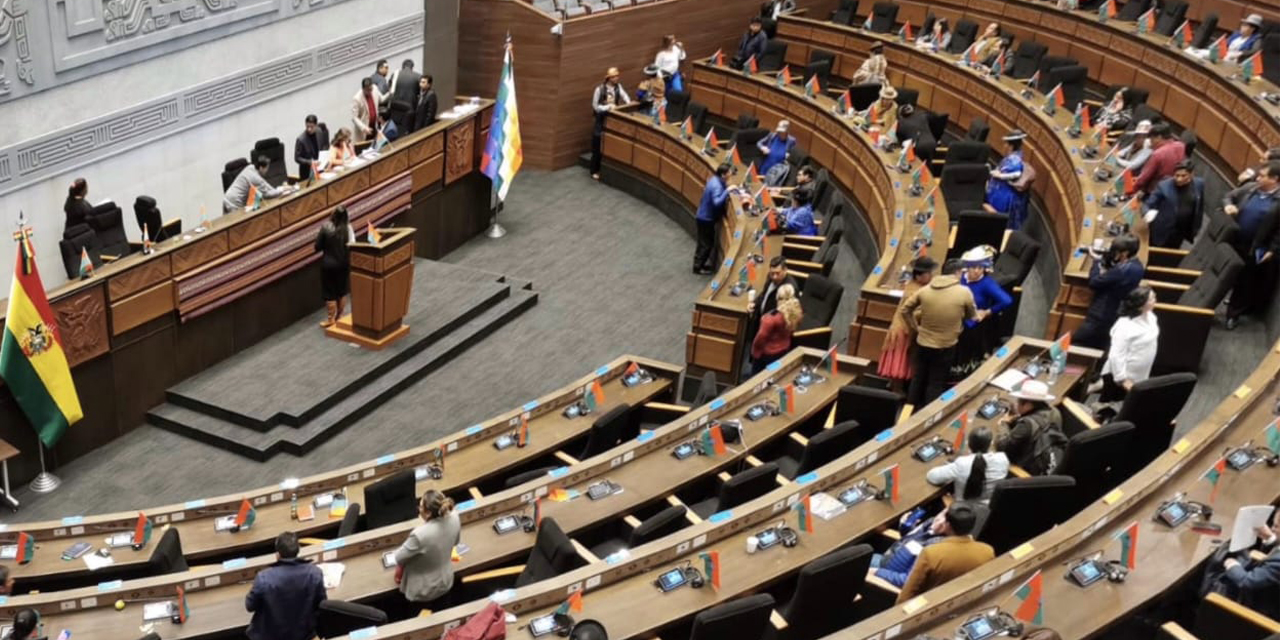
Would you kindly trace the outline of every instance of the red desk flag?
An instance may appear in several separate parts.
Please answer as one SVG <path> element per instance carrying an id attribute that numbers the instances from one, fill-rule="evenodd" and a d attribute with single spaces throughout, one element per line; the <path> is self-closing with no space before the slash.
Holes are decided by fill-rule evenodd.
<path id="1" fill-rule="evenodd" d="M 1025 622 L 1038 625 L 1043 624 L 1043 581 L 1041 571 L 1037 570 L 1035 574 L 1014 593 L 1020 603 L 1014 613 L 1016 618 Z"/>
<path id="2" fill-rule="evenodd" d="M 709 63 L 714 66 L 721 67 L 725 65 L 724 55 L 722 49 L 717 49 L 713 55 L 709 60 Z"/>
<path id="3" fill-rule="evenodd" d="M 367 225 L 367 241 L 375 245 L 381 243 L 381 237 L 376 227 L 370 221 Z"/>
<path id="4" fill-rule="evenodd" d="M 1136 520 L 1116 536 L 1121 542 L 1121 562 L 1131 571 L 1136 568 L 1137 561 L 1136 556 L 1138 541 L 1139 525 Z"/>
<path id="5" fill-rule="evenodd" d="M 87 277 L 92 275 L 94 271 L 94 266 L 87 252 L 87 247 L 82 247 L 82 252 L 80 261 L 79 272 L 81 277 Z"/>
<path id="6" fill-rule="evenodd" d="M 29 534 L 24 532 L 19 532 L 16 544 L 16 555 L 15 559 L 18 564 L 27 564 L 31 562 L 35 554 L 35 538 Z"/>
<path id="7" fill-rule="evenodd" d="M 189 619 L 190 611 L 189 605 L 185 596 L 185 589 L 180 585 L 176 587 L 177 599 L 177 605 L 178 621 L 180 624 L 185 623 Z"/>
<path id="8" fill-rule="evenodd" d="M 1189 20 L 1185 20 L 1177 31 L 1180 33 L 1184 46 L 1190 46 L 1194 38 L 1194 34 Z"/>
<path id="9" fill-rule="evenodd" d="M 704 571 L 713 589 L 718 591 L 721 583 L 720 568 L 720 560 L 718 551 L 712 551 L 700 554 L 704 562 Z"/>
<path id="10" fill-rule="evenodd" d="M 152 533 L 152 522 L 141 512 L 139 512 L 132 538 L 132 544 L 135 546 L 145 546 L 150 540 Z"/>
<path id="11" fill-rule="evenodd" d="M 910 21 L 907 21 L 899 31 L 899 34 L 903 41 L 909 42 L 914 40 L 913 33 Z"/>
<path id="12" fill-rule="evenodd" d="M 813 74 L 804 86 L 806 96 L 811 98 L 816 96 L 821 95 L 821 88 L 819 79 L 817 74 Z"/>
<path id="13" fill-rule="evenodd" d="M 1216 497 L 1219 482 L 1226 468 L 1226 462 L 1225 458 L 1220 458 L 1213 466 L 1208 469 L 1202 477 L 1210 483 L 1212 488 L 1208 499 L 1209 503 L 1213 503 Z"/>
<path id="14" fill-rule="evenodd" d="M 808 533 L 813 533 L 813 514 L 811 508 L 810 496 L 807 495 L 797 503 L 794 508 L 798 515 L 798 530 Z"/>
<path id="15" fill-rule="evenodd" d="M 710 152 L 718 150 L 719 142 L 713 126 L 704 139 L 704 145 L 703 152 Z"/>
<path id="16" fill-rule="evenodd" d="M 520 425 L 517 434 L 517 446 L 522 447 L 527 446 L 529 434 L 528 420 L 525 414 L 522 414 L 520 418 Z"/>
<path id="17" fill-rule="evenodd" d="M 779 406 L 782 412 L 789 414 L 794 412 L 795 408 L 795 389 L 793 385 L 789 384 L 779 388 Z"/>
<path id="18" fill-rule="evenodd" d="M 638 373 L 639 369 L 638 364 L 634 362 L 630 362 L 623 374 L 629 376 Z"/>
<path id="19" fill-rule="evenodd" d="M 788 66 L 784 65 L 780 72 L 778 73 L 776 83 L 778 87 L 784 87 L 788 85 L 793 81 Z"/>
<path id="20" fill-rule="evenodd" d="M 955 429 L 956 433 L 952 443 L 954 452 L 958 454 L 962 451 L 965 443 L 965 438 L 967 434 L 968 423 L 969 419 L 967 411 L 963 411 L 959 417 L 952 421 L 951 428 Z"/>
<path id="21" fill-rule="evenodd" d="M 247 498 L 242 500 L 234 522 L 236 526 L 242 529 L 251 527 L 256 519 L 256 511 Z"/>
<path id="22" fill-rule="evenodd" d="M 539 498 L 534 500 L 533 509 L 533 518 L 536 530 L 541 528 L 542 516 L 541 498 Z"/>
<path id="23" fill-rule="evenodd" d="M 829 349 L 820 363 L 820 365 L 824 370 L 829 372 L 832 377 L 838 374 L 838 351 L 839 345 L 837 344 Z"/>
<path id="24" fill-rule="evenodd" d="M 885 482 L 885 492 L 892 503 L 898 503 L 900 492 L 900 468 L 898 464 L 894 465 L 882 470 L 881 475 Z"/>

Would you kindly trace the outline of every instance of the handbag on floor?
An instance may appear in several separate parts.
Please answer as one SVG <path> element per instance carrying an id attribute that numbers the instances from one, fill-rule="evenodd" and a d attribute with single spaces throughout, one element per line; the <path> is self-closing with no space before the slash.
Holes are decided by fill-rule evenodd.
<path id="1" fill-rule="evenodd" d="M 506 640 L 506 612 L 497 603 L 489 602 L 486 607 L 470 618 L 460 626 L 450 630 L 445 633 L 442 640 Z"/>

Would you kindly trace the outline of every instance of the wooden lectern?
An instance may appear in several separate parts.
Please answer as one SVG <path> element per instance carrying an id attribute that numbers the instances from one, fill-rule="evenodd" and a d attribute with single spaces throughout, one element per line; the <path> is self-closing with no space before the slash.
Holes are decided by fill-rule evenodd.
<path id="1" fill-rule="evenodd" d="M 354 343 L 373 350 L 381 350 L 408 333 L 410 327 L 402 322 L 408 310 L 413 278 L 414 236 L 416 228 L 401 227 L 380 229 L 380 243 L 350 242 L 350 291 L 351 311 L 326 330 L 328 336 Z"/>

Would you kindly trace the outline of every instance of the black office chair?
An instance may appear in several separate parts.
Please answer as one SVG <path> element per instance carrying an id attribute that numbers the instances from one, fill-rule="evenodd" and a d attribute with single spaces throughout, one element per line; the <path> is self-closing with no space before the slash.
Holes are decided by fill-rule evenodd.
<path id="1" fill-rule="evenodd" d="M 1189 159 L 1194 157 L 1195 150 L 1198 144 L 1198 137 L 1193 129 L 1188 128 L 1183 130 L 1179 136 L 1179 140 L 1184 144 L 1184 157 Z M 1277 62 L 1280 62 L 1280 56 L 1277 56 Z"/>
<path id="2" fill-rule="evenodd" d="M 1014 51 L 1013 62 L 1007 74 L 1012 78 L 1025 79 L 1031 78 L 1039 68 L 1041 60 L 1046 54 L 1048 50 L 1047 46 L 1041 43 L 1023 40 Z"/>
<path id="3" fill-rule="evenodd" d="M 854 602 L 863 588 L 874 551 L 870 545 L 858 544 L 834 551 L 807 564 L 800 570 L 792 598 L 777 608 L 780 616 L 787 621 L 787 627 L 779 633 L 780 640 L 815 640 L 858 622 L 859 612 Z"/>
<path id="4" fill-rule="evenodd" d="M 73 225 L 65 230 L 63 238 L 59 242 L 59 250 L 68 279 L 73 280 L 80 278 L 80 267 L 82 252 L 87 251 L 91 262 L 95 269 L 101 266 L 102 260 L 98 253 L 96 235 L 90 225 L 85 223 Z"/>
<path id="5" fill-rule="evenodd" d="M 987 143 L 982 141 L 965 139 L 966 140 L 957 140 L 948 146 L 944 160 L 944 164 L 967 164 L 986 163 L 991 157 L 991 148 Z"/>
<path id="6" fill-rule="evenodd" d="M 1233 217 L 1227 215 L 1219 209 L 1205 212 L 1204 229 L 1196 240 L 1191 249 L 1175 266 L 1182 269 L 1202 271 L 1212 262 L 1217 253 L 1217 246 L 1221 244 L 1234 245 L 1235 239 L 1239 232 L 1239 226 Z"/>
<path id="7" fill-rule="evenodd" d="M 835 192 L 831 187 L 831 180 L 828 171 L 824 168 L 820 168 L 815 172 L 813 186 L 813 205 L 816 212 L 825 212 L 829 206 L 831 198 Z"/>
<path id="8" fill-rule="evenodd" d="M 946 49 L 948 53 L 959 55 L 964 53 L 976 40 L 978 32 L 978 24 L 971 20 L 965 19 L 961 19 L 955 22 L 950 41 Z"/>
<path id="9" fill-rule="evenodd" d="M 690 93 L 687 91 L 670 91 L 665 94 L 666 103 L 666 114 L 669 122 L 678 123 L 682 123 L 688 114 L 688 106 L 690 99 Z"/>
<path id="10" fill-rule="evenodd" d="M 925 114 L 929 126 L 929 130 L 935 141 L 941 141 L 945 135 L 950 114 L 944 113 L 929 112 Z"/>
<path id="11" fill-rule="evenodd" d="M 1280 32 L 1272 32 L 1263 37 L 1261 46 L 1262 64 L 1262 77 L 1267 80 L 1273 83 L 1280 82 L 1280 69 L 1269 68 L 1268 65 L 1272 65 L 1280 67 Z"/>
<path id="12" fill-rule="evenodd" d="M 257 140 L 249 155 L 250 162 L 263 155 L 269 159 L 269 165 L 262 177 L 273 186 L 279 186 L 287 180 L 287 168 L 284 144 L 277 137 Z"/>
<path id="13" fill-rule="evenodd" d="M 700 380 L 696 393 L 690 406 L 698 407 L 708 403 L 714 399 L 719 393 L 716 376 L 714 371 L 706 371 Z"/>
<path id="14" fill-rule="evenodd" d="M 1201 49 L 1207 48 L 1214 37 L 1219 18 L 1217 13 L 1210 12 L 1204 15 L 1201 21 L 1194 31 L 1191 47 Z"/>
<path id="15" fill-rule="evenodd" d="M 873 5 L 871 16 L 871 26 L 870 31 L 877 33 L 890 33 L 894 28 L 899 9 L 899 6 L 893 2 L 878 2 Z"/>
<path id="16" fill-rule="evenodd" d="M 609 539 L 592 547 L 591 552 L 595 557 L 603 559 L 623 549 L 633 549 L 653 540 L 664 537 L 691 524 L 686 516 L 687 510 L 683 505 L 674 505 L 666 508 L 645 520 L 633 528 L 623 522 L 617 525 L 631 530 L 623 535 Z"/>
<path id="17" fill-rule="evenodd" d="M 898 105 L 912 105 L 913 107 L 917 105 L 919 96 L 919 92 L 917 89 L 907 88 L 900 88 L 898 91 L 898 96 L 895 100 Z"/>
<path id="18" fill-rule="evenodd" d="M 1064 56 L 1048 55 L 1044 55 L 1041 59 L 1038 70 L 1039 74 L 1039 87 L 1033 87 L 1043 93 L 1052 89 L 1055 85 L 1049 81 L 1049 73 L 1055 68 L 1069 66 L 1078 66 L 1079 62 L 1074 58 Z"/>
<path id="19" fill-rule="evenodd" d="M 1165 36 L 1172 36 L 1177 28 L 1184 22 L 1188 7 L 1187 3 L 1183 0 L 1166 0 L 1158 10 L 1155 29 L 1155 33 Z"/>
<path id="20" fill-rule="evenodd" d="M 512 488 L 545 476 L 558 467 L 550 466 L 548 467 L 541 467 L 521 472 L 508 477 L 504 482 L 504 488 Z"/>
<path id="21" fill-rule="evenodd" d="M 832 12 L 830 19 L 831 22 L 846 26 L 851 26 L 856 18 L 859 0 L 841 0 L 837 9 Z"/>
<path id="22" fill-rule="evenodd" d="M 122 210 L 113 202 L 106 202 L 95 206 L 92 211 L 85 219 L 94 232 L 97 240 L 97 247 L 104 260 L 109 259 L 113 260 L 126 256 L 132 252 L 124 226 Z"/>
<path id="23" fill-rule="evenodd" d="M 729 509 L 749 501 L 767 493 L 777 486 L 775 479 L 779 469 L 776 463 L 768 462 L 759 466 L 751 467 L 732 476 L 720 486 L 716 496 L 696 503 L 689 507 L 695 514 L 704 519 L 715 513 Z"/>
<path id="24" fill-rule="evenodd" d="M 134 204 L 135 218 L 140 231 L 145 228 L 149 239 L 154 242 L 168 238 L 164 234 L 164 227 L 160 212 L 153 197 L 143 195 L 136 198 Z"/>
<path id="25" fill-rule="evenodd" d="M 828 74 L 836 63 L 836 54 L 830 51 L 818 48 L 812 48 L 810 51 L 808 61 L 811 64 L 815 62 L 825 61 L 829 63 Z M 827 77 L 821 78 L 823 88 L 827 86 Z"/>
<path id="26" fill-rule="evenodd" d="M 147 576 L 152 577 L 183 572 L 189 569 L 182 550 L 179 532 L 176 528 L 170 527 L 161 536 L 148 560 Z"/>
<path id="27" fill-rule="evenodd" d="M 801 330 L 830 326 L 840 302 L 844 289 L 843 285 L 833 280 L 818 274 L 814 274 L 807 277 L 803 287 L 803 294 L 801 298 L 803 317 L 800 327 Z"/>
<path id="28" fill-rule="evenodd" d="M 227 190 L 242 170 L 249 165 L 249 161 L 244 158 L 238 158 L 228 162 L 224 165 L 224 169 L 221 175 L 222 188 L 223 193 Z"/>
<path id="29" fill-rule="evenodd" d="M 1116 17 L 1117 20 L 1125 22 L 1135 22 L 1152 7 L 1153 0 L 1130 0 L 1123 4 Z"/>
<path id="30" fill-rule="evenodd" d="M 1054 474 L 1072 477 L 1076 483 L 1076 506 L 1077 510 L 1099 498 L 1127 478 L 1117 476 L 1118 472 L 1125 467 L 1124 462 L 1129 455 L 1127 450 L 1135 433 L 1134 424 L 1127 422 L 1113 422 L 1098 428 L 1076 434 L 1069 439 L 1064 455 Z"/>
<path id="31" fill-rule="evenodd" d="M 788 447 L 786 453 L 774 461 L 783 477 L 793 479 L 831 462 L 858 446 L 859 426 L 855 420 L 837 424 L 830 429 L 824 429 L 802 445 L 795 439 L 785 440 Z"/>
<path id="32" fill-rule="evenodd" d="M 998 249 L 1003 241 L 1004 233 L 1008 225 L 1008 215 L 996 213 L 989 213 L 984 210 L 961 211 L 956 217 L 957 223 L 955 239 L 947 254 L 947 258 L 956 258 L 968 250 L 981 245 L 989 245 Z"/>
<path id="33" fill-rule="evenodd" d="M 534 546 L 522 570 L 515 583 L 516 588 L 558 576 L 586 565 L 587 561 L 580 555 L 569 538 L 553 518 L 543 518 Z"/>
<path id="34" fill-rule="evenodd" d="M 974 116 L 971 120 L 963 140 L 981 142 L 986 142 L 990 132 L 990 125 L 980 116 Z"/>
<path id="35" fill-rule="evenodd" d="M 686 116 L 691 117 L 694 130 L 699 136 L 705 135 L 707 131 L 706 123 L 707 111 L 707 107 L 700 103 L 691 100 L 686 107 Z"/>
<path id="36" fill-rule="evenodd" d="M 418 515 L 418 498 L 415 494 L 415 473 L 413 469 L 404 469 L 365 487 L 363 494 L 366 511 L 366 527 L 371 530 L 412 519 Z"/>
<path id="37" fill-rule="evenodd" d="M 803 73 L 803 82 L 808 83 L 813 76 L 817 76 L 820 88 L 825 88 L 829 86 L 830 69 L 832 64 L 832 60 L 816 60 L 807 64 Z"/>
<path id="38" fill-rule="evenodd" d="M 760 152 L 756 145 L 762 139 L 768 135 L 769 131 L 762 128 L 751 128 L 737 131 L 732 135 L 731 142 L 731 146 L 736 145 L 740 157 L 744 163 L 749 164 L 761 156 Z"/>
<path id="39" fill-rule="evenodd" d="M 1067 519 L 1075 513 L 1074 506 L 1075 480 L 1067 476 L 1049 475 L 1026 478 L 1011 478 L 995 482 L 990 505 L 990 513 L 977 539 L 992 546 L 997 557 Z"/>
<path id="40" fill-rule="evenodd" d="M 1016 287 L 1021 286 L 1032 269 L 1041 249 L 1041 244 L 1023 231 L 1018 230 L 1011 232 L 1003 249 L 998 256 L 994 264 L 992 276 L 1006 291 L 1011 291 Z"/>
<path id="41" fill-rule="evenodd" d="M 771 40 L 775 39 L 777 35 L 777 21 L 771 17 L 762 17 L 761 21 L 762 29 L 768 39 Z"/>
<path id="42" fill-rule="evenodd" d="M 361 504 L 357 502 L 350 503 L 341 521 L 336 538 L 342 538 L 357 533 L 361 530 L 359 526 L 360 517 L 362 512 Z"/>
<path id="43" fill-rule="evenodd" d="M 1067 65 L 1053 68 L 1049 72 L 1047 78 L 1048 82 L 1045 86 L 1050 90 L 1061 84 L 1063 92 L 1064 104 L 1062 108 L 1074 112 L 1085 97 L 1085 83 L 1087 79 L 1088 69 L 1081 65 Z"/>
<path id="44" fill-rule="evenodd" d="M 1217 307 L 1231 290 L 1244 266 L 1243 260 L 1231 246 L 1219 243 L 1216 248 L 1214 259 L 1206 266 L 1188 288 L 1177 300 L 1178 305 L 1212 310 Z"/>
<path id="45" fill-rule="evenodd" d="M 935 23 L 937 18 L 932 12 L 927 12 L 925 18 L 918 28 L 917 34 L 926 34 L 931 32 Z"/>
<path id="46" fill-rule="evenodd" d="M 381 610 L 371 606 L 338 600 L 326 599 L 320 603 L 316 616 L 316 635 L 322 639 L 335 638 L 347 635 L 356 630 L 388 623 L 388 615 Z"/>
<path id="47" fill-rule="evenodd" d="M 577 457 L 581 461 L 615 447 L 624 440 L 637 435 L 637 415 L 633 414 L 631 405 L 623 402 L 595 420 L 591 427 L 585 446 Z"/>
<path id="48" fill-rule="evenodd" d="M 769 621 L 775 602 L 774 598 L 765 592 L 730 601 L 701 611 L 694 617 L 690 640 L 764 640 L 773 629 Z"/>
<path id="49" fill-rule="evenodd" d="M 1140 470 L 1166 450 L 1171 444 L 1175 426 L 1173 422 L 1186 403 L 1195 385 L 1197 378 L 1193 373 L 1182 372 L 1153 377 L 1133 385 L 1114 420 L 1132 422 L 1136 428 L 1132 443 L 1128 448 L 1129 455 L 1119 471 L 1123 477 L 1128 477 Z"/>
<path id="50" fill-rule="evenodd" d="M 757 61 L 759 71 L 776 71 L 781 69 L 785 62 L 787 47 L 787 43 L 777 39 L 772 39 L 767 41 L 763 52 Z"/>
<path id="51" fill-rule="evenodd" d="M 948 211 L 980 210 L 985 199 L 986 183 L 989 176 L 989 169 L 985 163 L 947 163 L 942 170 L 939 183 Z"/>
<path id="52" fill-rule="evenodd" d="M 850 101 L 854 110 L 859 111 L 866 110 L 874 102 L 879 99 L 879 93 L 881 89 L 881 85 L 877 83 L 863 83 L 849 86 Z"/>
<path id="53" fill-rule="evenodd" d="M 837 424 L 855 420 L 859 425 L 859 437 L 854 446 L 858 446 L 871 439 L 877 434 L 893 426 L 897 421 L 905 401 L 904 396 L 894 391 L 855 384 L 841 387 L 838 392 L 836 405 L 835 420 Z"/>

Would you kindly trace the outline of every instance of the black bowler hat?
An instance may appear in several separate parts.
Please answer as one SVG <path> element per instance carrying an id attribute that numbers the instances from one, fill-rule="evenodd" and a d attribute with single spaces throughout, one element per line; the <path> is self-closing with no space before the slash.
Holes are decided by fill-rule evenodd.
<path id="1" fill-rule="evenodd" d="M 608 636 L 604 627 L 601 623 L 593 620 L 584 620 L 574 625 L 570 635 L 570 640 L 608 640 Z"/>

